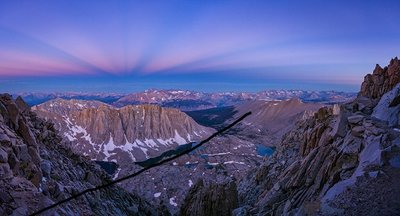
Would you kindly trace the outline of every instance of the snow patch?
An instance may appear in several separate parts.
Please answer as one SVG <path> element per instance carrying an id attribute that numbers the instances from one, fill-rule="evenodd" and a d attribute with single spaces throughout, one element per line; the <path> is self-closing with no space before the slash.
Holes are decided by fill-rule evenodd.
<path id="1" fill-rule="evenodd" d="M 65 132 L 64 135 L 64 136 L 68 138 L 69 141 L 73 141 L 77 139 L 76 138 L 71 136 L 69 133 Z"/>
<path id="2" fill-rule="evenodd" d="M 157 198 L 161 196 L 161 192 L 158 192 L 154 194 L 154 197 Z"/>
<path id="3" fill-rule="evenodd" d="M 180 136 L 176 129 L 175 130 L 175 136 L 174 138 L 175 142 L 179 144 L 180 145 L 186 144 L 187 142 L 184 138 Z"/>
<path id="4" fill-rule="evenodd" d="M 172 144 L 173 144 L 173 139 L 172 138 L 165 140 L 158 138 L 157 140 L 161 145 L 168 146 Z"/>
<path id="5" fill-rule="evenodd" d="M 110 132 L 110 137 L 108 143 L 104 145 L 103 146 L 103 152 L 106 156 L 105 161 L 108 161 L 108 159 L 112 154 L 116 154 L 114 153 L 109 153 L 113 151 L 118 147 L 115 144 L 111 133 Z"/>
<path id="6" fill-rule="evenodd" d="M 146 138 L 144 141 L 144 142 L 147 146 L 151 148 L 155 148 L 159 146 L 153 141 L 155 140 L 149 139 Z"/>
<path id="7" fill-rule="evenodd" d="M 221 153 L 209 154 L 204 154 L 209 157 L 216 156 L 230 155 L 233 153 L 229 152 L 225 152 Z"/>
<path id="8" fill-rule="evenodd" d="M 112 179 L 115 180 L 119 177 L 119 174 L 121 170 L 121 168 L 118 168 Z"/>
<path id="9" fill-rule="evenodd" d="M 173 197 L 169 199 L 170 206 L 171 205 L 177 207 L 178 205 L 175 201 L 175 197 Z"/>
<path id="10" fill-rule="evenodd" d="M 222 164 L 238 164 L 245 165 L 245 163 L 243 162 L 231 161 L 227 161 Z"/>

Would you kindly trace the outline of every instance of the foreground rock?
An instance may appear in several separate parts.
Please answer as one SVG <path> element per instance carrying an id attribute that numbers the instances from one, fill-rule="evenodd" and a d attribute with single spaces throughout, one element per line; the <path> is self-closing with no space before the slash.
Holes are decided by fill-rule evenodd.
<path id="1" fill-rule="evenodd" d="M 385 77 L 381 83 L 379 78 L 366 78 L 358 98 L 352 102 L 342 105 L 340 109 L 322 108 L 311 117 L 298 122 L 295 127 L 284 136 L 274 155 L 270 158 L 259 168 L 250 173 L 238 186 L 239 193 L 240 209 L 233 211 L 239 215 L 292 215 L 296 214 L 305 215 L 373 215 L 380 214 L 393 215 L 400 214 L 400 209 L 397 204 L 400 203 L 400 196 L 396 195 L 398 186 L 397 179 L 400 173 L 400 133 L 398 121 L 400 105 L 395 102 L 400 93 L 396 86 L 400 81 L 396 78 L 400 71 L 397 58 L 392 60 L 388 68 L 378 73 L 376 68 L 373 74 Z M 384 205 L 383 200 L 389 200 L 390 205 Z"/>
<path id="2" fill-rule="evenodd" d="M 236 185 L 233 181 L 218 184 L 214 184 L 204 185 L 203 181 L 199 181 L 189 192 L 182 205 L 180 215 L 184 216 L 189 215 L 197 215 L 218 216 L 231 215 L 232 210 L 238 207 L 238 198 Z"/>
<path id="3" fill-rule="evenodd" d="M 97 165 L 74 153 L 69 149 L 64 147 L 62 139 L 54 128 L 53 124 L 36 117 L 20 99 L 14 101 L 10 95 L 4 94 L 0 96 L 0 215 L 27 215 L 88 188 L 107 183 L 111 180 Z M 88 194 L 84 197 L 71 201 L 45 213 L 44 215 L 152 215 L 163 214 L 155 209 L 151 208 L 149 204 L 137 196 L 127 192 L 119 187 L 115 186 L 97 192 Z"/>

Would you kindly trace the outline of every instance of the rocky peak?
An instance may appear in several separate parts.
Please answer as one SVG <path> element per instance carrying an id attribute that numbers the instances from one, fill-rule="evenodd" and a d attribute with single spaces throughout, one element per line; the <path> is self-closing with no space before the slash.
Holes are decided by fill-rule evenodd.
<path id="1" fill-rule="evenodd" d="M 240 209 L 247 209 L 250 215 L 375 215 L 385 212 L 389 214 L 400 214 L 399 208 L 393 207 L 400 201 L 397 193 L 399 185 L 396 180 L 400 174 L 400 138 L 399 120 L 400 106 L 396 101 L 400 91 L 400 79 L 399 60 L 396 58 L 391 61 L 389 66 L 382 69 L 378 65 L 373 74 L 367 75 L 358 98 L 351 102 L 333 107 L 323 107 L 310 118 L 303 119 L 297 122 L 295 127 L 284 135 L 274 155 L 266 160 L 256 171 L 249 174 L 238 186 L 240 205 Z M 378 203 L 383 201 L 389 203 L 384 206 Z M 375 182 L 385 182 L 379 185 Z"/>
<path id="2" fill-rule="evenodd" d="M 372 99 L 378 99 L 384 94 L 392 89 L 400 80 L 400 60 L 396 57 L 390 60 L 389 65 L 383 68 L 377 64 L 372 74 L 365 75 L 364 81 L 361 86 L 361 90 L 360 91 L 359 96 L 363 96 L 368 97 Z"/>

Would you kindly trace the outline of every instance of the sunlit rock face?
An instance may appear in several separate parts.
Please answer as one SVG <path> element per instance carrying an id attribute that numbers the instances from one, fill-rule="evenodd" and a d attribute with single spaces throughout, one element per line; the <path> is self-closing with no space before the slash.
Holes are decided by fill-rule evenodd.
<path id="1" fill-rule="evenodd" d="M 394 88 L 396 84 L 400 82 L 400 60 L 396 57 L 390 61 L 389 65 L 383 68 L 377 64 L 372 74 L 365 75 L 364 81 L 361 86 L 361 89 L 358 96 L 365 96 L 374 99 L 379 99 L 384 94 Z"/>
<path id="2" fill-rule="evenodd" d="M 184 113 L 176 109 L 162 108 L 156 105 L 139 105 L 127 106 L 120 108 L 115 108 L 103 103 L 94 101 L 68 100 L 56 99 L 34 107 L 33 110 L 40 116 L 48 119 L 54 122 L 56 126 L 66 138 L 73 143 L 72 148 L 76 151 L 97 160 L 114 161 L 120 163 L 144 160 L 149 157 L 155 156 L 161 152 L 192 141 L 197 141 L 211 134 L 215 130 L 199 125 Z"/>

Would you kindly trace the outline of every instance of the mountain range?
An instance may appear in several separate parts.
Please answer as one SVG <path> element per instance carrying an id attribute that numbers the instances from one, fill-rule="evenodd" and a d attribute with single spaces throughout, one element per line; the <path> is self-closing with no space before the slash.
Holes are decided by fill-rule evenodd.
<path id="1" fill-rule="evenodd" d="M 352 93 L 332 91 L 314 91 L 292 90 L 266 90 L 255 93 L 243 92 L 227 92 L 217 93 L 219 92 L 209 93 L 185 90 L 164 90 L 150 89 L 146 91 L 128 94 L 94 93 L 76 93 L 72 92 L 62 93 L 19 93 L 14 95 L 20 96 L 31 106 L 37 105 L 56 98 L 68 99 L 95 100 L 100 101 L 118 107 L 122 107 L 126 105 L 151 104 L 161 105 L 162 107 L 177 108 L 184 111 L 199 110 L 218 107 L 223 107 L 240 104 L 244 102 L 260 100 L 270 101 L 277 100 L 285 100 L 293 98 L 298 98 L 305 102 L 315 102 L 327 104 L 341 103 L 353 99 L 357 93 Z"/>
<path id="2" fill-rule="evenodd" d="M 228 132 L 215 138 L 197 150 L 121 183 L 117 186 L 88 195 L 85 199 L 73 201 L 53 210 L 49 214 L 69 215 L 73 214 L 96 215 L 327 215 L 400 215 L 399 177 L 400 172 L 400 61 L 394 57 L 386 67 L 376 66 L 372 74 L 366 76 L 357 95 L 345 96 L 327 92 L 318 94 L 301 91 L 272 91 L 251 94 L 239 93 L 204 93 L 175 90 L 151 90 L 124 96 L 112 102 L 105 103 L 97 100 L 67 99 L 56 98 L 32 107 L 28 106 L 21 97 L 13 98 L 6 94 L 1 95 L 0 100 L 0 213 L 7 215 L 25 215 L 88 188 L 103 184 L 142 169 L 140 165 L 133 163 L 156 158 L 197 143 L 231 122 L 246 112 L 251 111 L 252 115 Z M 117 167 L 108 174 L 103 171 L 110 163 Z M 197 101 L 193 107 L 189 101 Z"/>

